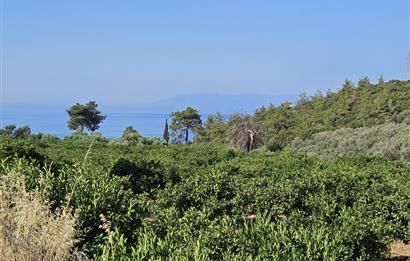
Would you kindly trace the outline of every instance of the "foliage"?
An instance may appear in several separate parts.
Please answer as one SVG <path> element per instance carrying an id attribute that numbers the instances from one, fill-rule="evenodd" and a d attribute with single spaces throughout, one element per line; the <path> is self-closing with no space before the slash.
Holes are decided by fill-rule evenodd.
<path id="1" fill-rule="evenodd" d="M 169 138 L 170 136 L 169 131 L 168 120 L 167 118 L 165 124 L 164 128 L 163 137 L 163 142 L 166 144 L 170 143 L 169 142 Z"/>
<path id="2" fill-rule="evenodd" d="M 135 145 L 157 145 L 161 144 L 159 138 L 148 138 L 144 137 L 135 130 L 132 126 L 128 126 L 123 132 L 123 133 L 119 140 L 118 140 L 113 143 L 117 143 L 117 144 L 130 146 Z"/>
<path id="3" fill-rule="evenodd" d="M 2 135 L 15 138 L 23 138 L 21 139 L 27 138 L 31 136 L 31 130 L 29 126 L 25 125 L 22 126 L 18 128 L 16 128 L 16 125 L 12 124 L 10 125 L 6 125 L 4 128 L 0 129 L 0 135 Z"/>
<path id="4" fill-rule="evenodd" d="M 402 123 L 398 124 L 392 123 L 386 123 L 386 124 L 369 127 L 364 127 L 355 129 L 349 128 L 344 128 L 333 131 L 314 134 L 311 138 L 306 140 L 296 139 L 292 142 L 292 148 L 298 151 L 319 157 L 323 159 L 329 159 L 344 155 L 364 154 L 379 155 L 386 157 L 393 160 L 401 160 L 410 164 L 410 125 Z"/>
<path id="5" fill-rule="evenodd" d="M 159 170 L 160 169 L 157 163 L 153 161 L 149 162 L 145 162 L 137 163 L 123 158 L 119 158 L 113 165 L 110 171 L 110 175 L 121 176 L 128 176 L 130 183 L 130 187 L 134 192 L 136 194 L 144 193 L 144 192 L 148 193 L 157 188 L 164 186 L 164 179 L 162 175 Z"/>
<path id="6" fill-rule="evenodd" d="M 77 213 L 76 250 L 96 260 L 335 260 L 376 260 L 387 255 L 389 243 L 394 239 L 410 240 L 410 167 L 401 163 L 382 158 L 363 156 L 344 157 L 331 161 L 324 161 L 285 150 L 274 153 L 259 150 L 250 153 L 234 150 L 222 145 L 206 144 L 155 146 L 133 145 L 126 146 L 102 141 L 65 139 L 44 145 L 38 139 L 18 140 L 0 136 L 0 154 L 10 168 L 17 169 L 25 177 L 27 188 L 32 189 L 42 188 L 42 194 L 55 211 L 67 205 Z M 42 165 L 36 160 L 23 159 L 35 152 L 44 160 Z M 17 154 L 12 151 L 21 151 L 23 147 L 31 148 L 31 152 Z M 56 167 L 50 169 L 46 162 L 52 162 Z M 42 175 L 44 167 L 48 172 Z"/>
<path id="7" fill-rule="evenodd" d="M 31 134 L 31 130 L 29 126 L 25 125 L 23 126 L 18 128 L 14 131 L 13 136 L 17 138 L 28 138 Z"/>
<path id="8" fill-rule="evenodd" d="M 79 130 L 82 132 L 85 128 L 92 132 L 98 129 L 100 124 L 107 116 L 101 114 L 101 112 L 97 108 L 98 106 L 95 101 L 91 101 L 83 105 L 83 104 L 76 103 L 67 110 L 67 112 L 70 118 L 68 122 L 68 128 L 72 130 Z"/>
<path id="9" fill-rule="evenodd" d="M 46 160 L 45 156 L 39 153 L 37 144 L 29 140 L 14 139 L 9 137 L 3 137 L 0 146 L 0 159 L 4 159 L 12 157 L 23 158 L 34 160 L 38 162 L 44 163 Z"/>
<path id="10" fill-rule="evenodd" d="M 381 78 L 377 84 L 371 84 L 368 76 L 360 79 L 357 85 L 347 79 L 342 87 L 337 92 L 327 91 L 325 95 L 319 91 L 314 96 L 309 96 L 305 93 L 301 95 L 299 100 L 293 105 L 287 102 L 277 106 L 271 105 L 259 108 L 249 119 L 260 127 L 261 141 L 266 145 L 269 140 L 274 140 L 281 147 L 286 147 L 297 137 L 301 139 L 307 139 L 316 133 L 335 130 L 341 128 L 354 128 L 374 126 L 390 122 L 402 123 L 410 123 L 410 90 L 410 81 L 403 81 L 393 80 L 386 82 Z M 231 143 L 229 130 L 236 122 L 228 120 L 227 122 L 216 124 L 208 124 L 198 133 L 197 142 L 217 140 L 226 144 Z"/>
<path id="11" fill-rule="evenodd" d="M 10 124 L 5 126 L 1 129 L 0 130 L 0 135 L 11 136 L 13 136 L 14 130 L 16 129 L 16 125 L 14 124 Z"/>
<path id="12" fill-rule="evenodd" d="M 120 139 L 120 143 L 122 144 L 129 145 L 133 145 L 142 143 L 143 139 L 142 135 L 139 134 L 137 130 L 135 130 L 132 126 L 128 126 L 123 132 L 123 133 Z"/>
<path id="13" fill-rule="evenodd" d="M 177 142 L 189 142 L 189 132 L 196 133 L 195 142 L 189 145 L 173 144 L 163 146 L 159 139 L 144 138 L 131 126 L 126 128 L 120 140 L 110 140 L 97 133 L 87 134 L 80 130 L 62 140 L 42 134 L 14 135 L 16 126 L 6 126 L 0 133 L 0 158 L 3 162 L 0 178 L 15 170 L 24 178 L 26 196 L 41 191 L 41 199 L 48 212 L 43 218 L 59 217 L 62 209 L 72 209 L 76 214 L 75 246 L 69 249 L 94 260 L 382 260 L 388 256 L 389 244 L 394 240 L 410 241 L 410 173 L 409 158 L 409 82 L 379 80 L 379 84 L 371 84 L 368 78 L 362 78 L 356 86 L 348 79 L 338 92 L 317 93 L 311 97 L 303 96 L 294 106 L 288 103 L 260 108 L 254 115 L 233 114 L 227 121 L 221 114 L 210 115 L 203 127 L 198 111 L 192 108 L 172 114 L 171 133 Z M 11 200 L 19 197 L 10 193 Z"/>
<path id="14" fill-rule="evenodd" d="M 196 137 L 195 138 L 195 142 L 199 143 L 203 142 L 224 143 L 225 143 L 226 139 L 226 133 L 227 131 L 225 119 L 221 113 L 217 113 L 215 114 L 209 114 L 206 121 L 205 120 L 204 126 L 198 129 L 198 132 Z"/>
<path id="15" fill-rule="evenodd" d="M 172 119 L 171 126 L 172 135 L 175 142 L 181 142 L 188 143 L 189 139 L 189 132 L 195 132 L 201 127 L 202 123 L 201 117 L 198 111 L 192 107 L 188 107 L 182 111 L 173 112 L 171 115 Z"/>
<path id="16" fill-rule="evenodd" d="M 277 142 L 275 138 L 271 138 L 267 143 L 265 147 L 266 147 L 267 150 L 272 152 L 281 151 L 283 149 L 279 142 Z"/>

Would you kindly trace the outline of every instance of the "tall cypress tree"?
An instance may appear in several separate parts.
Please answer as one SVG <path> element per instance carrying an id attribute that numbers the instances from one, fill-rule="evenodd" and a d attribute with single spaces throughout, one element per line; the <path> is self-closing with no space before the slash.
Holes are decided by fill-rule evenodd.
<path id="1" fill-rule="evenodd" d="M 169 142 L 169 131 L 167 119 L 166 119 L 163 135 L 163 140 L 165 144 L 168 144 Z"/>

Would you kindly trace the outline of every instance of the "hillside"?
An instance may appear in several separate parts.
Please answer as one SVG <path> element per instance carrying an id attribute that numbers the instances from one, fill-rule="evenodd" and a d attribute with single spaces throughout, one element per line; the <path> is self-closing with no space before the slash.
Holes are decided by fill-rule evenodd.
<path id="1" fill-rule="evenodd" d="M 321 132 L 314 134 L 308 139 L 303 140 L 297 137 L 291 144 L 291 148 L 297 151 L 318 157 L 324 159 L 330 159 L 342 156 L 349 155 L 365 154 L 383 156 L 392 160 L 400 160 L 410 164 L 410 125 L 408 121 L 407 123 L 387 123 L 370 127 L 350 128 L 343 128 L 332 131 Z"/>
<path id="2" fill-rule="evenodd" d="M 260 131 L 258 133 L 261 140 L 261 145 L 269 143 L 275 143 L 283 147 L 291 143 L 296 136 L 302 139 L 310 138 L 312 134 L 324 131 L 335 130 L 339 128 L 350 128 L 367 127 L 390 122 L 401 123 L 410 116 L 410 81 L 403 81 L 393 80 L 385 83 L 382 79 L 376 84 L 371 84 L 367 78 L 363 78 L 355 85 L 349 81 L 345 82 L 342 87 L 336 92 L 329 91 L 324 94 L 319 92 L 312 96 L 303 95 L 293 104 L 286 102 L 278 106 L 272 105 L 259 108 L 251 117 L 236 115 L 226 122 L 216 121 L 212 119 L 206 123 L 204 129 L 199 133 L 198 140 L 205 140 L 209 141 L 216 140 L 230 143 L 229 129 L 235 128 L 235 124 L 238 120 L 247 121 Z"/>

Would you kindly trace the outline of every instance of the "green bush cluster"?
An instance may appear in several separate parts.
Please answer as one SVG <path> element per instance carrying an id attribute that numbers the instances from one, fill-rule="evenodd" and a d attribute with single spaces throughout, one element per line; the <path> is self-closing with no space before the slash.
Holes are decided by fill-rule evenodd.
<path id="1" fill-rule="evenodd" d="M 410 125 L 403 123 L 385 123 L 387 124 L 377 125 L 372 127 L 352 128 L 344 128 L 333 131 L 323 132 L 315 134 L 309 139 L 304 140 L 297 138 L 292 142 L 291 147 L 297 151 L 320 157 L 323 159 L 329 159 L 345 155 L 363 154 L 380 155 L 393 160 L 400 160 L 410 164 Z"/>
<path id="2" fill-rule="evenodd" d="M 356 260 L 374 260 L 388 255 L 388 246 L 395 238 L 410 241 L 410 166 L 383 158 L 361 156 L 346 157 L 331 161 L 324 161 L 289 151 L 276 152 L 260 151 L 248 153 L 213 144 L 153 146 L 130 145 L 125 146 L 97 139 L 86 141 L 66 139 L 45 144 L 37 139 L 18 140 L 5 137 L 0 137 L 0 156 L 7 169 L 17 168 L 26 178 L 27 188 L 41 187 L 52 208 L 57 210 L 62 206 L 72 208 L 78 219 L 75 252 L 96 260 Z M 0 168 L 0 175 L 6 174 Z"/>

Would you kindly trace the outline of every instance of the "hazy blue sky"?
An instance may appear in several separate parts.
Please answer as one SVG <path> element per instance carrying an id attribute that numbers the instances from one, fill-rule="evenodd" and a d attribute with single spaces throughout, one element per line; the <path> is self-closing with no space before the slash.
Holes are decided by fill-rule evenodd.
<path id="1" fill-rule="evenodd" d="M 346 77 L 355 80 L 367 74 L 375 82 L 381 73 L 388 79 L 404 79 L 406 75 L 406 59 L 408 50 L 409 20 L 408 0 L 284 0 L 280 1 L 254 0 L 173 1 L 169 0 L 132 1 L 76 0 L 3 0 L 3 90 L 5 102 L 46 103 L 69 103 L 94 99 L 99 103 L 110 104 L 148 102 L 180 94 L 203 92 L 237 93 L 293 94 L 305 91 L 312 93 L 318 89 L 338 88 Z"/>

